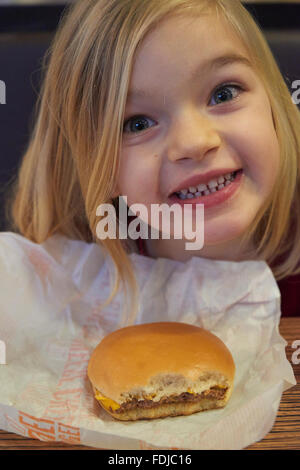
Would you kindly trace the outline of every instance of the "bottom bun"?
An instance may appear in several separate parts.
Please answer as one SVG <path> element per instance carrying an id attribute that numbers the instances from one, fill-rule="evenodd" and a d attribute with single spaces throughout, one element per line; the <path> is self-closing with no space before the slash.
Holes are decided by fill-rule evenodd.
<path id="1" fill-rule="evenodd" d="M 119 420 L 128 420 L 151 419 L 169 417 L 173 417 L 183 415 L 189 415 L 197 412 L 224 407 L 223 400 L 206 399 L 202 399 L 198 402 L 165 403 L 158 405 L 152 408 L 135 408 L 130 410 L 124 411 L 118 413 L 105 408 L 105 410 L 109 413 L 115 418 Z"/>

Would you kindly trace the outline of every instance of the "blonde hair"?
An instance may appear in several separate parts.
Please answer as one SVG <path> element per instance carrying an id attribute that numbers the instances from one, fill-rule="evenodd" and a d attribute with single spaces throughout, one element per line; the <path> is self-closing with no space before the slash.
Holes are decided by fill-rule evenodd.
<path id="1" fill-rule="evenodd" d="M 138 308 L 138 286 L 129 254 L 134 250 L 134 243 L 118 239 L 99 240 L 95 235 L 99 217 L 95 214 L 99 204 L 112 202 L 119 169 L 119 154 L 122 137 L 125 106 L 131 72 L 138 47 L 147 34 L 163 19 L 170 14 L 200 15 L 209 11 L 226 20 L 247 49 L 253 65 L 264 85 L 269 97 L 281 153 L 280 176 L 269 198 L 261 209 L 245 238 L 255 240 L 256 256 L 269 263 L 277 280 L 299 272 L 300 234 L 300 187 L 299 183 L 300 141 L 300 116 L 264 37 L 254 20 L 239 0 L 87 0 L 78 1 L 66 8 L 53 41 L 43 61 L 44 76 L 35 110 L 35 120 L 29 143 L 7 200 L 7 216 L 11 229 L 36 243 L 42 243 L 53 234 L 59 233 L 71 238 L 104 246 L 104 253 L 110 255 L 115 267 L 115 282 L 111 294 L 103 306 L 111 301 L 119 289 L 120 281 L 125 289 L 130 291 L 132 302 L 123 318 L 122 326 L 134 323 Z M 289 254 L 283 262 L 274 263 L 284 252 Z"/>

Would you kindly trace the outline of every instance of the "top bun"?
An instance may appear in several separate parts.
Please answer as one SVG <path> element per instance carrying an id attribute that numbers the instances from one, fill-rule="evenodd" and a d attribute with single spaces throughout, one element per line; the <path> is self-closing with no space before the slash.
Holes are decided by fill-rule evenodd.
<path id="1" fill-rule="evenodd" d="M 222 341 L 216 336 L 210 332 L 194 325 L 178 322 L 158 322 L 131 326 L 119 329 L 106 336 L 93 351 L 88 366 L 88 376 L 94 388 L 102 394 L 120 404 L 135 398 L 142 398 L 151 394 L 156 397 L 153 399 L 157 401 L 162 397 L 192 390 L 195 394 L 214 386 L 219 386 L 228 389 L 227 400 L 232 390 L 235 371 L 235 366 L 231 353 Z"/>

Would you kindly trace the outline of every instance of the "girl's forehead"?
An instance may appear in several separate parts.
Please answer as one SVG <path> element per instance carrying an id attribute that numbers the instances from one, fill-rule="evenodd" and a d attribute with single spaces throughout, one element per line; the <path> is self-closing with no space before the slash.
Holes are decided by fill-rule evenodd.
<path id="1" fill-rule="evenodd" d="M 172 61 L 174 56 L 179 58 L 188 65 L 189 59 L 208 56 L 219 50 L 223 50 L 230 48 L 235 51 L 247 55 L 247 51 L 237 34 L 224 18 L 217 18 L 209 14 L 190 17 L 190 15 L 184 16 L 171 16 L 164 19 L 152 30 L 145 36 L 136 52 L 136 63 L 141 60 L 153 61 L 157 63 L 158 61 L 166 62 L 168 55 Z"/>
<path id="2" fill-rule="evenodd" d="M 246 49 L 241 40 L 224 19 L 218 18 L 214 18 L 210 15 L 202 15 L 197 17 L 183 16 L 178 16 L 166 18 L 157 25 L 144 39 L 141 43 L 135 57 L 132 78 L 132 82 L 138 82 L 138 85 L 153 80 L 154 75 L 149 75 L 149 71 L 161 74 L 168 69 L 171 74 L 182 73 L 183 69 L 189 75 L 196 71 L 196 67 L 201 70 L 201 64 L 208 64 L 218 58 L 222 63 L 222 56 L 240 56 L 245 58 L 250 64 L 251 60 Z"/>
<path id="3" fill-rule="evenodd" d="M 202 45 L 203 47 L 209 43 L 215 44 L 219 40 L 230 40 L 236 42 L 238 37 L 233 28 L 223 17 L 215 17 L 211 14 L 197 15 L 198 16 L 184 15 L 175 15 L 169 16 L 163 19 L 150 31 L 146 35 L 142 41 L 140 47 L 146 51 L 158 43 L 161 47 L 166 46 L 170 46 L 179 39 L 184 44 L 193 41 L 197 42 L 192 44 L 194 48 Z"/>

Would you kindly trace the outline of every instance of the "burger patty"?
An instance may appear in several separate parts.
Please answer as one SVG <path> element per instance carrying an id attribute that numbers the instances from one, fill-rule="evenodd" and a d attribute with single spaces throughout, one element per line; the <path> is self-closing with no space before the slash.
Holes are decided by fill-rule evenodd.
<path id="1" fill-rule="evenodd" d="M 228 388 L 221 388 L 217 387 L 211 387 L 210 389 L 199 394 L 193 394 L 186 392 L 184 392 L 179 395 L 175 395 L 168 397 L 163 397 L 158 401 L 148 400 L 150 399 L 143 400 L 139 400 L 135 398 L 130 401 L 123 403 L 114 413 L 119 413 L 125 410 L 128 410 L 134 408 L 152 408 L 159 405 L 166 403 L 187 402 L 194 402 L 204 398 L 209 399 L 217 399 L 215 400 L 223 399 Z"/>

